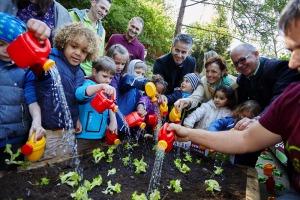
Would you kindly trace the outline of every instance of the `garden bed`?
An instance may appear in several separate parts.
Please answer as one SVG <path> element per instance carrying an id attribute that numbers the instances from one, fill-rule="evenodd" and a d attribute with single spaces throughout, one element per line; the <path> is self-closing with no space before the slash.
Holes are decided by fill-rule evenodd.
<path id="1" fill-rule="evenodd" d="M 72 199 L 70 194 L 76 191 L 78 187 L 73 188 L 65 184 L 61 184 L 59 176 L 62 172 L 67 173 L 76 169 L 82 172 L 82 179 L 81 184 L 85 180 L 92 182 L 93 179 L 101 175 L 103 179 L 102 185 L 94 187 L 91 191 L 88 192 L 89 198 L 96 199 L 131 199 L 134 192 L 142 193 L 146 194 L 148 189 L 155 158 L 154 141 L 140 141 L 138 146 L 131 151 L 124 150 L 124 145 L 120 145 L 113 158 L 113 162 L 107 163 L 105 158 L 96 164 L 92 154 L 87 154 L 60 162 L 56 163 L 57 159 L 51 161 L 40 163 L 47 166 L 36 168 L 32 167 L 25 171 L 13 172 L 4 176 L 0 180 L 0 195 L 1 199 L 16 199 L 20 198 L 27 199 Z M 246 199 L 250 194 L 257 198 L 257 185 L 254 183 L 257 178 L 254 174 L 249 174 L 249 169 L 227 163 L 221 164 L 217 161 L 203 156 L 191 151 L 192 162 L 184 162 L 191 170 L 185 174 L 178 171 L 174 163 L 174 159 L 185 157 L 186 150 L 175 148 L 170 152 L 165 154 L 163 162 L 161 176 L 158 188 L 160 192 L 161 199 L 220 199 Z M 132 160 L 136 158 L 140 160 L 143 157 L 148 166 L 146 173 L 135 174 L 135 166 L 131 164 L 125 167 L 123 163 L 122 158 L 130 155 Z M 121 189 L 121 193 L 112 195 L 101 193 L 106 189 L 109 179 L 114 186 L 117 182 L 122 185 Z M 222 190 L 213 192 L 206 191 L 207 186 L 204 182 L 209 179 L 215 179 L 220 185 Z M 171 180 L 175 180 L 180 178 L 181 182 L 182 192 L 176 193 L 167 187 Z M 40 182 L 43 177 L 50 179 L 49 185 L 38 186 L 30 184 Z M 224 171 L 221 175 L 214 175 L 213 172 L 215 170 L 214 166 L 222 167 Z M 116 168 L 116 174 L 107 177 L 108 172 L 111 168 Z M 103 146 L 103 151 L 106 152 L 108 146 Z M 79 160 L 80 164 L 76 167 L 74 163 Z M 249 185 L 250 178 L 255 185 Z M 201 159 L 201 163 L 196 163 L 196 159 Z"/>

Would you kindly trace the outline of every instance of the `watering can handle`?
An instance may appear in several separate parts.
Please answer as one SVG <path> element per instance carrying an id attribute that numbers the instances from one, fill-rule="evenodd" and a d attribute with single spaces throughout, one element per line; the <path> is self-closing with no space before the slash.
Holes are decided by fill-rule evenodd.
<path id="1" fill-rule="evenodd" d="M 112 102 L 116 101 L 114 100 L 114 96 L 112 95 L 109 97 L 112 98 L 107 100 L 110 100 Z M 103 96 L 106 96 L 104 94 L 104 90 L 101 90 L 99 93 Z"/>
<path id="2" fill-rule="evenodd" d="M 49 39 L 44 40 L 44 42 L 42 45 L 39 40 L 36 36 L 35 36 L 33 32 L 29 31 L 28 32 L 28 36 L 31 40 L 32 41 L 31 45 L 35 45 L 36 46 L 31 46 L 35 49 L 39 49 L 40 52 L 50 52 L 51 46 Z"/>

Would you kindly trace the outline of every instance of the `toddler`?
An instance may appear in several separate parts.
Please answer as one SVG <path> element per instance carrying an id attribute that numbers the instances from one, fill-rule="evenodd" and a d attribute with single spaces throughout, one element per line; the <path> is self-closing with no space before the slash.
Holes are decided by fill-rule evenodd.
<path id="1" fill-rule="evenodd" d="M 81 126 L 78 116 L 79 118 L 78 104 L 75 97 L 75 90 L 84 83 L 84 74 L 79 64 L 85 61 L 96 61 L 98 57 L 98 53 L 99 49 L 97 37 L 93 31 L 83 25 L 83 24 L 79 22 L 77 23 L 72 23 L 65 26 L 57 32 L 54 38 L 54 47 L 56 48 L 51 49 L 50 58 L 55 61 L 62 85 L 66 100 L 66 106 L 69 111 L 71 120 L 64 118 L 65 115 L 61 113 L 66 111 L 61 102 L 57 102 L 57 97 L 53 91 L 53 85 L 54 79 L 48 72 L 36 80 L 36 87 L 38 102 L 41 107 L 42 115 L 42 124 L 46 131 L 46 135 L 47 141 L 44 154 L 43 159 L 48 159 L 54 157 L 60 157 L 66 155 L 71 155 L 73 151 L 75 138 L 72 134 L 65 133 L 65 130 L 69 131 L 73 131 L 77 134 L 81 132 Z M 69 137 L 66 139 L 62 138 Z"/>
<path id="2" fill-rule="evenodd" d="M 117 93 L 115 101 L 118 102 L 119 94 L 119 84 L 121 77 L 123 77 L 125 73 L 127 73 L 129 61 L 129 54 L 128 50 L 122 45 L 120 44 L 117 44 L 113 45 L 107 50 L 106 55 L 110 57 L 114 60 L 116 67 L 116 73 L 112 80 L 110 85 L 114 87 L 115 88 Z"/>
<path id="3" fill-rule="evenodd" d="M 82 127 L 82 131 L 80 134 L 76 135 L 78 152 L 81 153 L 86 150 L 91 149 L 98 148 L 101 144 L 100 139 L 104 137 L 106 129 L 108 129 L 112 132 L 116 132 L 117 128 L 117 125 L 115 113 L 110 109 L 103 112 L 99 113 L 90 105 L 90 101 L 94 98 L 96 93 L 103 89 L 108 96 L 115 96 L 115 88 L 109 85 L 112 79 L 116 72 L 115 65 L 114 61 L 109 57 L 105 56 L 100 58 L 99 58 L 97 62 L 93 63 L 92 68 L 92 76 L 86 78 L 86 79 L 82 86 L 78 87 L 76 90 L 76 98 L 79 103 L 79 114 L 80 120 Z M 110 121 L 108 124 L 108 120 Z"/>

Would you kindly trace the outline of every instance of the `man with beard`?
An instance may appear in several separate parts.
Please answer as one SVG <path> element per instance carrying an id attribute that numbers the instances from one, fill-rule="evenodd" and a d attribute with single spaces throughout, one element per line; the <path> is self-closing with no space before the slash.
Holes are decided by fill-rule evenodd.
<path id="1" fill-rule="evenodd" d="M 100 51 L 99 56 L 103 56 L 104 52 L 104 48 L 105 38 L 106 33 L 101 21 L 108 13 L 111 6 L 112 1 L 110 0 L 92 0 L 90 9 L 86 9 L 80 10 L 76 8 L 71 9 L 69 13 L 74 22 L 81 22 L 94 31 L 99 37 Z M 81 68 L 86 72 L 84 73 L 88 76 L 92 76 L 92 63 L 90 62 L 85 62 L 81 64 Z"/>
<path id="2" fill-rule="evenodd" d="M 142 18 L 138 17 L 133 17 L 129 22 L 127 32 L 124 34 L 112 34 L 108 41 L 107 46 L 106 44 L 105 51 L 107 51 L 112 45 L 116 44 L 120 44 L 124 46 L 128 51 L 130 55 L 130 60 L 138 59 L 144 61 L 145 61 L 145 55 L 144 57 L 145 51 L 145 47 L 139 42 L 137 38 L 140 33 L 141 33 L 144 26 L 144 22 Z"/>

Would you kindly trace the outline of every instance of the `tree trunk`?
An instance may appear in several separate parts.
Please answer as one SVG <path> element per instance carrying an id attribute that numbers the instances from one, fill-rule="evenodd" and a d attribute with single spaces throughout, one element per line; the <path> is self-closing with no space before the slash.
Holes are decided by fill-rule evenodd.
<path id="1" fill-rule="evenodd" d="M 188 0 L 181 0 L 181 4 L 178 17 L 175 30 L 174 37 L 178 34 L 181 33 L 182 24 L 185 10 L 186 5 L 187 1 Z"/>

